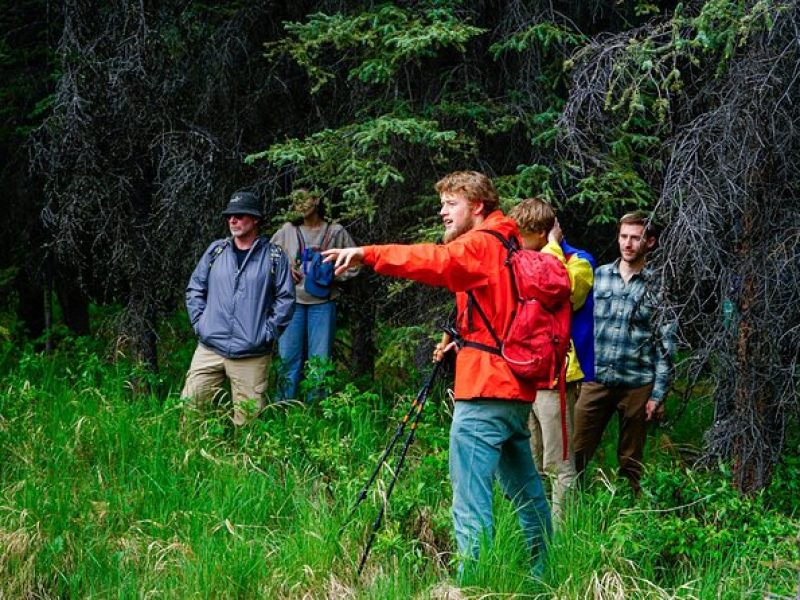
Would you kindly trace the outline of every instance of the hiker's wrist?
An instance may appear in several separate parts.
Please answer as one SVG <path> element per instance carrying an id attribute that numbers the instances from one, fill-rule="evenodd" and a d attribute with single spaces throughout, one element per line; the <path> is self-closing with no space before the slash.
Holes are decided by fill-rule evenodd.
<path id="1" fill-rule="evenodd" d="M 367 265 L 370 266 L 374 265 L 377 260 L 376 251 L 377 246 L 371 245 L 361 247 L 363 254 L 362 262 Z"/>

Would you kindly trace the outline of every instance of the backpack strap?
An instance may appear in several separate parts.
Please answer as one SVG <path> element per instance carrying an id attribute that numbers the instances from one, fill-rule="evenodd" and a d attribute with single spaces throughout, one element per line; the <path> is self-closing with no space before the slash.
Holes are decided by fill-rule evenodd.
<path id="1" fill-rule="evenodd" d="M 492 326 L 488 318 L 483 310 L 480 306 L 472 291 L 470 290 L 466 292 L 468 296 L 467 311 L 468 331 L 472 330 L 471 310 L 473 305 L 477 312 L 495 342 L 496 347 L 487 346 L 487 345 L 467 340 L 464 341 L 464 346 L 475 348 L 498 355 L 502 355 L 502 342 Z M 486 233 L 500 241 L 503 246 L 507 251 L 507 256 L 503 264 L 509 267 L 511 277 L 512 291 L 516 297 L 516 285 L 513 272 L 510 261 L 512 254 L 520 249 L 519 243 L 515 237 L 506 238 L 498 232 L 490 229 L 478 229 L 475 231 Z"/>
<path id="2" fill-rule="evenodd" d="M 327 246 L 330 242 L 330 236 L 329 238 L 330 228 L 330 222 L 326 222 L 326 226 L 320 242 L 320 250 L 326 250 Z M 295 226 L 295 231 L 296 233 L 301 254 L 307 245 L 305 238 L 301 231 L 300 226 Z"/>
<path id="3" fill-rule="evenodd" d="M 229 239 L 226 238 L 223 242 L 215 247 L 211 254 L 209 261 L 208 271 L 210 272 L 211 268 L 212 268 L 214 263 L 218 257 L 225 249 L 229 243 Z"/>
<path id="4" fill-rule="evenodd" d="M 327 247 L 331 240 L 329 236 L 330 232 L 330 222 L 326 222 L 326 228 L 321 240 L 320 247 L 320 251 L 329 249 Z"/>
<path id="5" fill-rule="evenodd" d="M 517 239 L 513 236 L 507 239 L 503 235 L 496 231 L 488 229 L 477 229 L 476 231 L 489 234 L 499 240 L 509 253 L 509 256 L 515 252 L 520 249 L 520 245 Z"/>
<path id="6" fill-rule="evenodd" d="M 493 339 L 496 345 L 495 347 L 488 346 L 480 343 L 467 340 L 464 341 L 464 346 L 469 347 L 473 347 L 493 354 L 500 355 L 502 354 L 502 342 L 497 335 L 484 311 L 480 306 L 471 290 L 466 292 L 469 300 L 467 309 L 469 313 L 470 302 L 472 306 L 474 306 Z"/>
<path id="7" fill-rule="evenodd" d="M 569 461 L 568 434 L 566 392 L 566 374 L 569 352 L 560 370 L 558 381 L 559 401 L 561 416 L 562 453 L 562 461 Z"/>
<path id="8" fill-rule="evenodd" d="M 271 274 L 274 286 L 274 282 L 277 269 L 278 262 L 281 258 L 283 253 L 282 249 L 278 245 L 270 243 L 269 245 L 271 264 Z"/>
<path id="9" fill-rule="evenodd" d="M 521 250 L 521 245 L 519 241 L 516 237 L 512 236 L 507 239 L 501 234 L 493 230 L 485 229 L 478 229 L 477 231 L 489 234 L 499 240 L 507 251 L 507 256 L 504 263 L 509 269 L 512 288 L 512 294 L 515 298 L 518 295 L 516 282 L 513 269 L 511 265 L 511 259 L 514 253 Z"/>

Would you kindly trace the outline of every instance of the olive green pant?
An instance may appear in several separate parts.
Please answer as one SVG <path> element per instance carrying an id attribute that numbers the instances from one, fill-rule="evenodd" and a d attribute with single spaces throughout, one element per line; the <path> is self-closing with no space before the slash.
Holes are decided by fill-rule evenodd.
<path id="1" fill-rule="evenodd" d="M 265 393 L 268 381 L 267 374 L 271 359 L 270 355 L 234 359 L 224 357 L 198 343 L 189 369 L 181 396 L 190 399 L 190 404 L 193 408 L 202 409 L 222 391 L 222 385 L 226 376 L 230 380 L 233 406 L 233 423 L 238 426 L 245 424 L 248 420 L 258 416 L 265 406 Z"/>
<path id="2" fill-rule="evenodd" d="M 647 425 L 645 407 L 653 388 L 652 384 L 634 388 L 608 387 L 596 382 L 582 384 L 574 415 L 574 435 L 573 439 L 576 467 L 581 477 L 600 442 L 605 428 L 614 414 L 619 416 L 619 434 L 617 452 L 620 474 L 626 477 L 637 494 L 641 488 L 639 483 L 642 473 L 642 461 L 647 431 Z"/>

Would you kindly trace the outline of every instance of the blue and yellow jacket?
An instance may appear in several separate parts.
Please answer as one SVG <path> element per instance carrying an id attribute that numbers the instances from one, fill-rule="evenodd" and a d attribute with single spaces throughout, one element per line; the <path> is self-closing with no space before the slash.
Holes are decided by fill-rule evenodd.
<path id="1" fill-rule="evenodd" d="M 588 382 L 594 380 L 593 314 L 593 299 L 592 290 L 594 279 L 595 259 L 587 252 L 571 246 L 563 239 L 560 245 L 550 242 L 541 250 L 559 258 L 566 266 L 572 287 L 571 301 L 573 310 L 571 325 L 572 344 L 568 357 L 567 382 L 583 381 Z"/>

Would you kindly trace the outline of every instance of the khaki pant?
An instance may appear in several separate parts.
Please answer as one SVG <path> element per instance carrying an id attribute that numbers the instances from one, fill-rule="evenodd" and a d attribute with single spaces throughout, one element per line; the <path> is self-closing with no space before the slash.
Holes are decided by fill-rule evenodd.
<path id="1" fill-rule="evenodd" d="M 205 408 L 208 402 L 221 392 L 221 387 L 226 375 L 230 381 L 234 408 L 233 423 L 238 426 L 257 416 L 265 406 L 265 393 L 267 385 L 267 373 L 271 359 L 270 355 L 234 359 L 226 358 L 198 343 L 191 363 L 181 396 L 191 399 L 191 405 L 197 408 Z"/>
<path id="2" fill-rule="evenodd" d="M 567 460 L 563 458 L 562 420 L 559 390 L 538 390 L 529 419 L 529 427 L 531 434 L 530 443 L 537 469 L 550 480 L 552 493 L 552 509 L 554 521 L 562 517 L 566 496 L 574 484 L 577 476 L 573 448 L 573 411 L 580 387 L 580 383 L 567 383 L 566 396 Z"/>
<path id="3" fill-rule="evenodd" d="M 639 493 L 643 453 L 646 439 L 647 425 L 645 407 L 653 388 L 652 384 L 634 388 L 609 387 L 593 382 L 583 384 L 575 409 L 574 436 L 575 459 L 578 472 L 582 474 L 600 442 L 604 431 L 612 416 L 616 413 L 619 419 L 619 435 L 617 451 L 620 473 L 628 479 L 634 491 Z"/>

